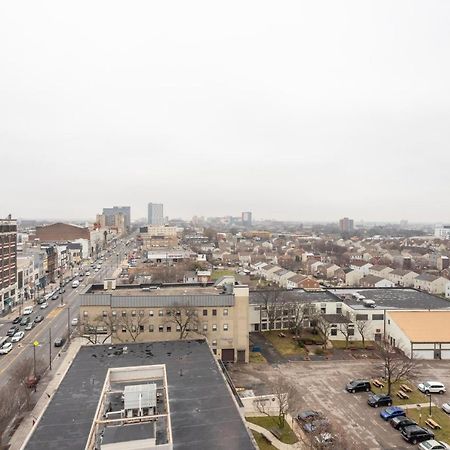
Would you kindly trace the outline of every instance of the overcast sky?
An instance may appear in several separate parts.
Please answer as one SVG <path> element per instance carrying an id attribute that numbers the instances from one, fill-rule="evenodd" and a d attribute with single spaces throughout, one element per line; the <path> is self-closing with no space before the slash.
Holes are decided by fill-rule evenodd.
<path id="1" fill-rule="evenodd" d="M 239 0 L 225 2 L 203 1 L 33 1 L 1 1 L 0 7 L 0 215 L 30 218 L 93 218 L 104 206 L 131 205 L 133 218 L 145 216 L 147 202 L 162 202 L 169 217 L 239 215 L 242 210 L 253 210 L 254 217 L 299 220 L 335 220 L 343 216 L 369 220 L 450 221 L 450 1 L 311 1 L 273 2 Z"/>

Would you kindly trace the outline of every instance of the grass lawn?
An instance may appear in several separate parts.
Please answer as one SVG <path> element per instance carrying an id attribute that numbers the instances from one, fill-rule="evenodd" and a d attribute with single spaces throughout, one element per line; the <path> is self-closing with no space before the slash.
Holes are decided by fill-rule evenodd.
<path id="1" fill-rule="evenodd" d="M 224 269 L 220 270 L 214 270 L 211 275 L 211 280 L 214 281 L 224 276 L 234 276 L 236 275 L 234 270 L 227 269 Z"/>
<path id="2" fill-rule="evenodd" d="M 395 405 L 414 404 L 421 403 L 425 403 L 428 401 L 428 397 L 419 391 L 416 386 L 408 382 L 400 381 L 391 385 L 391 395 Z M 399 389 L 402 384 L 408 385 L 412 390 L 412 392 L 408 393 L 409 399 L 401 399 L 396 395 Z M 387 384 L 382 389 L 375 387 L 372 382 L 372 391 L 375 393 L 387 393 Z"/>
<path id="3" fill-rule="evenodd" d="M 281 433 L 281 439 L 280 439 L 283 443 L 290 444 L 295 444 L 298 440 L 295 434 L 292 430 L 287 422 L 281 430 L 278 426 L 278 417 L 272 416 L 271 417 L 267 416 L 262 416 L 260 417 L 246 417 L 246 421 L 253 423 L 269 430 L 272 428 L 274 428 Z"/>
<path id="4" fill-rule="evenodd" d="M 329 340 L 332 344 L 333 348 L 340 349 L 345 349 L 345 340 Z M 361 341 L 349 341 L 348 344 L 348 349 L 364 349 L 364 348 Z M 365 343 L 366 349 L 370 349 L 374 346 L 372 341 L 365 341 Z"/>
<path id="5" fill-rule="evenodd" d="M 307 353 L 305 349 L 299 346 L 297 342 L 293 339 L 291 333 L 284 332 L 285 337 L 279 337 L 280 331 L 268 331 L 264 332 L 264 336 L 268 339 L 281 355 L 285 356 L 296 355 L 306 355 Z"/>
<path id="6" fill-rule="evenodd" d="M 265 437 L 261 434 L 255 431 L 251 430 L 254 437 L 260 450 L 276 450 L 278 449 L 271 444 L 270 444 Z"/>
<path id="7" fill-rule="evenodd" d="M 267 361 L 264 357 L 260 352 L 250 352 L 249 358 L 249 362 L 252 363 L 258 364 L 267 363 Z"/>
<path id="8" fill-rule="evenodd" d="M 450 443 L 450 417 L 441 409 L 436 407 L 432 407 L 432 419 L 439 424 L 443 428 L 440 430 L 433 430 L 434 433 L 437 440 L 441 440 Z M 415 420 L 418 424 L 422 426 L 426 426 L 425 422 L 429 416 L 429 407 L 421 407 L 421 420 L 419 420 L 419 412 L 417 408 L 407 410 L 407 416 Z M 438 400 L 434 397 L 438 397 L 438 394 L 432 398 L 438 404 Z"/>

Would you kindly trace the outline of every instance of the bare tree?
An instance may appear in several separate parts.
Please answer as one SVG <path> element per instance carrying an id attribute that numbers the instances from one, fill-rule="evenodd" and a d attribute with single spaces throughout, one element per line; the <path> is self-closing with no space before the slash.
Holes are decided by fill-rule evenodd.
<path id="1" fill-rule="evenodd" d="M 299 401 L 298 393 L 294 386 L 285 379 L 280 377 L 280 378 L 270 384 L 271 396 L 275 398 L 276 402 L 277 416 L 277 424 L 280 429 L 284 428 L 286 415 L 290 412 L 295 411 L 298 406 Z M 266 401 L 256 401 L 255 404 L 259 412 L 273 418 L 272 411 L 270 407 L 270 400 Z"/>
<path id="2" fill-rule="evenodd" d="M 94 317 L 92 321 L 84 321 L 77 326 L 77 330 L 78 334 L 86 339 L 93 344 L 103 344 L 112 336 L 119 338 L 117 331 L 118 323 L 119 323 L 116 315 L 111 312 Z"/>
<path id="3" fill-rule="evenodd" d="M 350 441 L 340 425 L 331 423 L 328 420 L 321 419 L 314 421 L 308 433 L 302 433 L 300 437 L 302 444 L 302 448 L 310 450 L 357 450 L 359 447 L 350 442 Z"/>
<path id="4" fill-rule="evenodd" d="M 291 332 L 297 336 L 301 336 L 304 326 L 306 320 L 315 315 L 315 306 L 308 304 L 302 304 L 295 301 L 290 308 L 290 313 L 289 324 Z"/>
<path id="5" fill-rule="evenodd" d="M 319 314 L 315 319 L 317 328 L 322 335 L 324 340 L 323 345 L 324 350 L 326 350 L 329 339 L 329 336 L 331 331 L 332 325 L 329 321 L 325 319 L 323 314 Z"/>
<path id="6" fill-rule="evenodd" d="M 144 314 L 133 312 L 131 314 L 127 313 L 121 315 L 117 317 L 117 327 L 121 329 L 126 332 L 133 342 L 137 342 L 136 341 L 139 335 L 145 331 L 145 326 L 147 325 L 148 321 Z M 122 340 L 121 338 L 118 340 Z"/>
<path id="7" fill-rule="evenodd" d="M 176 328 L 179 333 L 179 340 L 186 339 L 192 332 L 199 333 L 200 326 L 200 322 L 196 308 L 190 307 L 185 305 L 185 306 L 175 306 L 167 310 L 168 315 L 166 321 L 165 319 L 165 324 L 173 324 Z"/>
<path id="8" fill-rule="evenodd" d="M 6 433 L 17 412 L 17 398 L 14 391 L 15 391 L 14 386 L 11 386 L 11 388 L 3 388 L 0 392 L 0 448 L 7 448 L 3 445 L 6 440 Z M 11 381 L 8 385 L 12 384 Z"/>
<path id="9" fill-rule="evenodd" d="M 348 348 L 349 338 L 350 336 L 354 335 L 354 326 L 351 322 L 348 322 L 344 323 L 340 323 L 339 326 L 339 331 L 341 332 L 345 339 L 345 346 L 346 350 Z"/>
<path id="10" fill-rule="evenodd" d="M 263 289 L 257 292 L 261 298 L 263 302 L 264 308 L 267 314 L 268 322 L 268 329 L 272 331 L 275 327 L 275 324 L 277 320 L 281 319 L 285 305 L 285 302 L 282 293 L 283 292 L 279 290 L 267 289 Z"/>
<path id="11" fill-rule="evenodd" d="M 397 349 L 388 342 L 384 341 L 381 347 L 381 355 L 383 362 L 382 368 L 387 385 L 387 394 L 391 396 L 392 390 L 392 385 L 401 380 L 408 378 L 414 374 L 415 366 L 415 362 L 404 355 Z"/>
<path id="12" fill-rule="evenodd" d="M 363 348 L 365 348 L 365 340 L 368 327 L 368 321 L 364 320 L 357 320 L 356 323 L 356 327 L 361 337 Z"/>

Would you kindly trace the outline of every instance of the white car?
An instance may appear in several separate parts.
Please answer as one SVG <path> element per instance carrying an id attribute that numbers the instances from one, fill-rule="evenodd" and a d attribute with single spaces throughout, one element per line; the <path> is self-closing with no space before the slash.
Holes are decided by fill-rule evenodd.
<path id="1" fill-rule="evenodd" d="M 33 306 L 29 306 L 24 308 L 23 313 L 24 315 L 28 315 L 32 314 L 33 310 Z"/>
<path id="2" fill-rule="evenodd" d="M 437 441 L 433 439 L 422 442 L 422 443 L 419 444 L 418 448 L 421 450 L 450 450 L 450 445 L 442 441 Z"/>
<path id="3" fill-rule="evenodd" d="M 97 266 L 94 270 L 95 270 L 96 273 L 97 271 L 98 273 L 99 269 Z"/>
<path id="4" fill-rule="evenodd" d="M 22 331 L 18 331 L 20 332 L 15 333 L 11 339 L 11 342 L 17 342 L 21 340 L 24 336 L 24 332 Z"/>
<path id="5" fill-rule="evenodd" d="M 90 271 L 86 271 L 85 274 L 86 276 L 90 276 Z"/>
<path id="6" fill-rule="evenodd" d="M 436 381 L 427 381 L 418 385 L 418 389 L 422 392 L 426 394 L 430 394 L 435 393 L 444 394 L 446 390 L 445 386 L 441 383 Z"/>
<path id="7" fill-rule="evenodd" d="M 74 326 L 78 325 L 78 318 L 73 318 L 71 321 L 71 325 Z"/>
<path id="8" fill-rule="evenodd" d="M 0 354 L 5 354 L 9 353 L 12 349 L 13 347 L 11 343 L 10 342 L 6 342 L 0 349 Z"/>
<path id="9" fill-rule="evenodd" d="M 48 307 L 48 303 L 47 302 L 43 302 L 40 306 L 41 309 L 46 309 Z"/>
<path id="10" fill-rule="evenodd" d="M 450 414 L 450 402 L 449 402 L 442 404 L 442 408 L 446 413 Z"/>

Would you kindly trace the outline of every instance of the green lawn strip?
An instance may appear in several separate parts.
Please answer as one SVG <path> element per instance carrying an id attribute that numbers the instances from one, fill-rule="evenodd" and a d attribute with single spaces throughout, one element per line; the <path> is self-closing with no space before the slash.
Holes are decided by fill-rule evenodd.
<path id="1" fill-rule="evenodd" d="M 297 341 L 293 339 L 291 334 L 285 332 L 285 337 L 279 337 L 280 331 L 269 331 L 264 333 L 264 335 L 272 344 L 276 348 L 280 354 L 284 356 L 295 355 L 306 355 L 307 353 L 305 349 L 298 345 Z"/>
<path id="2" fill-rule="evenodd" d="M 251 363 L 260 364 L 267 363 L 267 361 L 263 355 L 259 352 L 250 352 L 249 358 L 249 362 Z"/>
<path id="3" fill-rule="evenodd" d="M 278 425 L 278 417 L 274 416 L 262 416 L 260 417 L 246 417 L 247 421 L 255 424 L 267 429 L 267 430 L 274 429 L 281 433 L 281 437 L 280 441 L 287 444 L 295 444 L 298 440 L 295 434 L 292 430 L 286 421 L 284 426 L 281 430 Z"/>
<path id="4" fill-rule="evenodd" d="M 440 430 L 433 430 L 436 439 L 450 443 L 450 417 L 439 407 L 432 407 L 432 419 L 439 424 L 443 428 Z M 419 410 L 416 408 L 406 410 L 407 416 L 411 418 L 417 422 L 421 426 L 429 427 L 425 425 L 425 421 L 429 418 L 429 407 L 421 407 L 421 421 L 419 418 Z M 438 403 L 438 395 L 432 397 L 432 400 L 436 403 Z"/>
<path id="5" fill-rule="evenodd" d="M 373 349 L 374 346 L 372 341 L 365 341 L 365 349 L 363 346 L 361 341 L 350 341 L 349 340 L 347 349 L 362 349 L 362 350 L 366 349 L 368 350 Z M 344 340 L 330 340 L 334 349 L 346 349 L 346 341 Z"/>
<path id="6" fill-rule="evenodd" d="M 254 437 L 260 450 L 276 450 L 278 449 L 268 442 L 264 435 L 261 434 L 253 430 L 251 430 Z"/>
<path id="7" fill-rule="evenodd" d="M 214 281 L 215 281 L 224 276 L 235 276 L 235 271 L 227 269 L 222 269 L 224 270 L 214 270 L 211 275 L 211 280 Z"/>
<path id="8" fill-rule="evenodd" d="M 394 405 L 415 404 L 428 402 L 428 397 L 424 394 L 419 391 L 412 383 L 403 381 L 398 381 L 400 382 L 393 383 L 391 387 L 391 394 L 393 401 Z M 406 394 L 410 397 L 407 399 L 402 399 L 397 396 L 397 392 L 400 390 L 400 386 L 404 384 L 410 387 L 412 391 Z M 372 391 L 376 394 L 387 394 L 387 384 L 382 388 L 377 388 L 372 382 Z"/>

